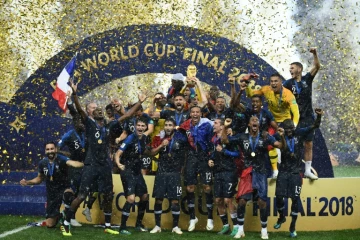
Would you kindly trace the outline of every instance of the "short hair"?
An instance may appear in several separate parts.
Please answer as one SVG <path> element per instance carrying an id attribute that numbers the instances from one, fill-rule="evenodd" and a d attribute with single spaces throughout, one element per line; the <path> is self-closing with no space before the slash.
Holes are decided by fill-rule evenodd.
<path id="1" fill-rule="evenodd" d="M 299 62 L 294 62 L 289 65 L 295 65 L 301 68 L 302 71 L 303 69 L 303 65 Z"/>
<path id="2" fill-rule="evenodd" d="M 280 77 L 278 78 L 282 79 L 282 76 L 277 72 L 273 73 L 270 77 L 270 78 L 273 77 Z"/>
<path id="3" fill-rule="evenodd" d="M 108 110 L 109 109 L 113 111 L 114 109 L 112 104 L 108 104 L 107 106 L 106 104 L 105 110 Z"/>
<path id="4" fill-rule="evenodd" d="M 191 106 L 189 110 L 190 110 L 190 113 L 192 109 L 195 108 L 195 107 L 200 109 L 201 112 L 201 107 L 197 105 L 193 105 L 195 106 Z"/>
<path id="5" fill-rule="evenodd" d="M 220 98 L 224 99 L 224 100 L 226 104 L 226 100 L 224 96 L 219 96 L 215 98 L 217 99 L 216 100 Z"/>
<path id="6" fill-rule="evenodd" d="M 262 102 L 263 101 L 263 97 L 262 96 L 258 94 L 253 94 L 255 95 L 251 96 L 251 99 L 255 98 L 259 98 Z"/>
<path id="7" fill-rule="evenodd" d="M 55 147 L 55 149 L 57 145 L 54 141 L 48 140 L 50 141 L 46 141 L 44 145 L 44 148 L 46 148 L 46 145 L 51 144 L 53 144 Z"/>
<path id="8" fill-rule="evenodd" d="M 174 99 L 179 96 L 180 96 L 185 99 L 185 95 L 181 93 L 177 93 L 174 95 Z"/>
<path id="9" fill-rule="evenodd" d="M 158 93 L 155 93 L 154 97 L 159 94 L 163 96 L 165 96 L 165 94 L 161 92 L 156 92 Z"/>
<path id="10" fill-rule="evenodd" d="M 138 124 L 136 123 L 141 122 L 145 123 L 146 126 L 147 124 L 147 119 L 144 117 L 143 116 L 136 118 L 136 119 L 135 123 Z"/>
<path id="11" fill-rule="evenodd" d="M 252 116 L 249 118 L 249 122 L 248 122 L 249 124 L 252 120 L 252 119 L 256 118 L 259 122 L 259 118 L 256 116 Z"/>
<path id="12" fill-rule="evenodd" d="M 175 125 L 173 126 L 176 126 L 176 124 L 175 120 L 171 118 L 167 118 L 165 121 L 165 123 L 167 122 L 171 122 Z"/>
<path id="13" fill-rule="evenodd" d="M 224 125 L 225 123 L 225 119 L 223 118 L 218 117 L 216 118 L 215 119 L 215 120 L 219 120 L 221 125 Z"/>
<path id="14" fill-rule="evenodd" d="M 282 124 L 282 127 L 285 129 L 290 129 L 295 128 L 295 126 L 292 119 L 285 119 Z"/>

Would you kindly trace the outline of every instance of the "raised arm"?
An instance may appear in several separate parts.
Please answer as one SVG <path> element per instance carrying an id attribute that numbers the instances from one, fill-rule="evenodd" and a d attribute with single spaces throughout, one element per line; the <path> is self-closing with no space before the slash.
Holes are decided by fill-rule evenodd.
<path id="1" fill-rule="evenodd" d="M 276 141 L 273 145 L 275 147 L 280 149 L 284 149 L 286 146 L 286 141 L 284 135 L 284 129 L 282 128 L 278 128 L 278 130 L 277 131 L 281 138 L 281 140 L 280 141 Z"/>
<path id="2" fill-rule="evenodd" d="M 292 119 L 296 128 L 297 124 L 298 126 L 299 119 L 300 117 L 298 105 L 296 101 L 295 97 L 291 92 L 291 95 L 289 103 L 290 106 L 290 110 L 292 114 Z"/>
<path id="3" fill-rule="evenodd" d="M 77 84 L 74 84 L 71 80 L 70 84 L 71 82 L 71 87 L 73 91 L 73 93 L 72 93 L 74 101 L 77 111 L 81 116 L 83 121 L 85 121 L 87 117 L 87 116 L 86 112 L 82 109 L 81 105 L 77 96 Z"/>
<path id="4" fill-rule="evenodd" d="M 149 107 L 149 111 L 148 113 L 151 118 L 159 119 L 160 117 L 160 112 L 157 112 L 156 109 L 156 103 L 161 99 L 158 97 L 154 97 L 153 101 L 152 102 Z"/>
<path id="5" fill-rule="evenodd" d="M 200 97 L 200 101 L 199 105 L 200 107 L 204 107 L 208 102 L 208 98 L 207 100 L 206 94 L 203 88 L 199 79 L 194 77 L 193 80 L 195 82 L 197 87 L 199 91 L 200 96 L 198 97 Z"/>
<path id="6" fill-rule="evenodd" d="M 313 66 L 311 70 L 310 69 L 310 74 L 314 77 L 317 73 L 320 68 L 320 63 L 317 53 L 317 49 L 315 48 L 310 48 L 310 53 L 312 53 L 314 58 Z"/>
<path id="7" fill-rule="evenodd" d="M 125 120 L 129 118 L 140 108 L 141 104 L 145 101 L 147 97 L 146 94 L 144 94 L 140 93 L 138 96 L 139 101 L 128 111 L 118 119 L 119 122 L 123 122 Z"/>

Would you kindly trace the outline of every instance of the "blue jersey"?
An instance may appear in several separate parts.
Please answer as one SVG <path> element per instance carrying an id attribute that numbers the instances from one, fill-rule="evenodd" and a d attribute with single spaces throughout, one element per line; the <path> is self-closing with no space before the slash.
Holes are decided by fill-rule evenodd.
<path id="1" fill-rule="evenodd" d="M 307 75 L 301 77 L 301 82 L 298 82 L 293 78 L 285 81 L 283 85 L 285 88 L 289 89 L 293 93 L 296 98 L 296 101 L 299 107 L 300 119 L 304 118 L 313 117 L 312 96 L 312 84 L 314 77 L 309 73 L 305 74 Z"/>
<path id="2" fill-rule="evenodd" d="M 66 163 L 69 159 L 69 158 L 59 154 L 57 154 L 56 157 L 52 163 L 50 163 L 49 159 L 46 157 L 39 162 L 38 171 L 41 174 L 45 176 L 46 186 L 47 191 L 53 191 L 59 189 L 63 189 L 70 186 L 70 182 L 68 178 L 68 168 L 66 164 Z"/>
<path id="3" fill-rule="evenodd" d="M 155 136 L 151 144 L 151 148 L 156 148 L 161 145 L 161 144 L 166 138 L 170 143 L 165 147 L 162 148 L 159 152 L 158 167 L 157 174 L 166 173 L 180 173 L 182 166 L 184 166 L 185 159 L 185 155 L 188 150 L 187 137 L 179 131 L 175 131 L 172 138 L 166 137 L 161 139 L 160 136 Z"/>
<path id="4" fill-rule="evenodd" d="M 137 117 L 133 117 L 125 121 L 124 126 L 124 130 L 129 134 L 134 133 L 135 131 L 135 129 Z M 141 117 L 146 119 L 146 121 L 147 125 L 152 124 L 154 124 L 154 122 L 150 117 L 148 114 L 144 113 L 143 112 Z"/>
<path id="5" fill-rule="evenodd" d="M 291 138 L 285 137 L 285 141 L 286 145 L 281 150 L 281 163 L 279 167 L 279 172 L 299 173 L 301 171 L 302 167 L 302 158 L 304 150 L 304 143 L 302 137 L 303 136 L 309 133 L 313 128 L 311 127 L 306 127 L 304 128 L 297 128 L 294 133 L 294 134 Z M 275 137 L 280 138 L 279 134 L 277 132 Z"/>
<path id="6" fill-rule="evenodd" d="M 256 137 L 250 136 L 248 133 L 244 134 L 245 133 L 237 135 L 239 145 L 242 152 L 243 151 L 245 168 L 252 166 L 254 171 L 265 174 L 267 173 L 266 164 L 268 161 L 269 163 L 268 148 L 267 150 L 268 145 L 272 145 L 277 141 L 273 136 L 267 135 L 266 139 L 264 139 L 260 132 Z"/>
<path id="7" fill-rule="evenodd" d="M 86 142 L 85 147 L 86 151 L 86 155 L 84 163 L 86 165 L 98 165 L 102 166 L 109 165 L 109 129 L 108 129 L 105 121 L 103 121 L 103 125 L 101 126 L 93 119 L 87 117 L 85 122 L 86 132 Z"/>
<path id="8" fill-rule="evenodd" d="M 61 149 L 65 146 L 67 146 L 71 155 L 70 154 L 70 159 L 76 160 L 82 162 L 84 161 L 85 157 L 85 133 L 78 133 L 73 129 L 64 134 L 63 136 L 59 142 L 58 143 L 58 148 Z"/>
<path id="9" fill-rule="evenodd" d="M 134 174 L 141 174 L 142 160 L 142 158 L 146 149 L 147 142 L 147 138 L 144 134 L 141 139 L 134 133 L 130 135 L 123 141 L 123 142 L 120 147 L 119 150 L 123 151 L 120 161 L 121 164 L 125 165 L 125 171 L 130 171 Z"/>
<path id="10" fill-rule="evenodd" d="M 212 145 L 213 143 L 213 148 L 210 155 L 210 159 L 214 161 L 214 165 L 213 169 L 215 174 L 216 173 L 225 171 L 229 171 L 236 172 L 235 158 L 240 156 L 240 153 L 237 146 L 238 142 L 238 136 L 229 136 L 228 138 L 228 142 L 227 144 L 223 143 L 221 143 L 221 138 L 214 135 L 211 140 Z M 216 149 L 217 144 L 222 146 L 222 151 L 220 152 L 219 153 Z"/>

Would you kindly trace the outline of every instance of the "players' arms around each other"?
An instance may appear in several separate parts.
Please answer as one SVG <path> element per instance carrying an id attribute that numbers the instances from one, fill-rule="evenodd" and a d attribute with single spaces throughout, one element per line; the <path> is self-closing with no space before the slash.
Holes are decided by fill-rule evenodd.
<path id="1" fill-rule="evenodd" d="M 36 185 L 40 184 L 44 181 L 45 177 L 44 174 L 38 173 L 38 176 L 30 180 L 22 179 L 20 182 L 21 185 L 23 186 L 32 185 Z M 73 160 L 67 160 L 66 163 L 66 165 L 72 167 L 77 168 L 81 168 L 85 165 L 81 162 L 80 162 Z"/>

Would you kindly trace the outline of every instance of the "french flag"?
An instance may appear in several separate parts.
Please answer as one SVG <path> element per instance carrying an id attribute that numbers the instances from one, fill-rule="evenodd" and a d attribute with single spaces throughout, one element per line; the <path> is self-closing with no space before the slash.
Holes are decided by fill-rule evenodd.
<path id="1" fill-rule="evenodd" d="M 76 64 L 76 54 L 67 64 L 60 74 L 57 80 L 56 88 L 52 95 L 53 98 L 58 101 L 58 104 L 61 109 L 65 112 L 67 108 L 66 105 L 67 99 L 66 92 L 70 90 L 70 86 L 68 85 L 69 79 L 73 76 Z"/>

